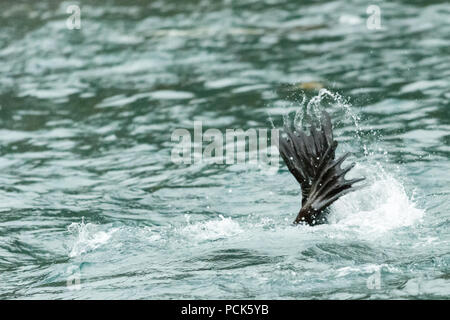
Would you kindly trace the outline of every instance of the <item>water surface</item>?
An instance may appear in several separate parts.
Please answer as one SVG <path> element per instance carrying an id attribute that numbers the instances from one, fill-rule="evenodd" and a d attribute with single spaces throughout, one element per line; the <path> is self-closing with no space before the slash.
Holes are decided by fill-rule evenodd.
<path id="1" fill-rule="evenodd" d="M 397 1 L 393 2 L 341 1 L 193 1 L 81 1 L 81 30 L 69 30 L 66 25 L 68 1 L 7 1 L 0 2 L 0 282 L 0 299 L 224 299 L 311 299 L 448 298 L 450 291 L 449 251 L 450 149 L 450 5 L 445 1 Z M 194 164 L 188 167 L 171 163 L 171 132 L 177 128 L 192 129 L 194 120 L 201 120 L 206 128 L 271 128 L 270 120 L 281 127 L 283 115 L 300 111 L 302 98 L 331 113 L 340 145 L 338 152 L 353 151 L 351 160 L 358 163 L 352 174 L 367 176 L 367 186 L 333 204 L 329 225 L 295 227 L 291 224 L 300 206 L 300 188 L 283 164 L 276 174 L 267 174 L 261 167 L 243 164 L 227 165 Z M 377 3 L 381 10 L 381 30 L 368 30 L 366 8 Z"/>

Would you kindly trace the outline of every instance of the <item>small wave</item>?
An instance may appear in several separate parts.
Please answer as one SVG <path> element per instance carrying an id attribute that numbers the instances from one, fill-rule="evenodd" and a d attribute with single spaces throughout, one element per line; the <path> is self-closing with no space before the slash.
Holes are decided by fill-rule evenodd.
<path id="1" fill-rule="evenodd" d="M 435 279 L 428 279 L 422 275 L 417 278 L 409 279 L 402 287 L 392 291 L 393 295 L 403 298 L 408 297 L 418 297 L 422 296 L 429 297 L 448 297 L 448 293 L 450 289 L 450 281 L 447 279 L 443 279 L 439 278 Z"/>
<path id="2" fill-rule="evenodd" d="M 239 224 L 235 221 L 230 218 L 225 218 L 220 214 L 220 220 L 215 220 L 190 224 L 179 231 L 181 235 L 186 236 L 193 238 L 198 241 L 211 240 L 216 240 L 230 237 L 239 234 L 243 232 L 243 230 Z"/>

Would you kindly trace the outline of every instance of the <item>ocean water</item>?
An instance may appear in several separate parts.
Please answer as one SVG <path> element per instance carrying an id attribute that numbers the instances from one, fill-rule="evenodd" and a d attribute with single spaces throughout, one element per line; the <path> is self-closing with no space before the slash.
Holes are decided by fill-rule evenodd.
<path id="1" fill-rule="evenodd" d="M 447 1 L 297 1 L 291 0 L 167 1 L 4 1 L 0 2 L 0 258 L 0 299 L 448 299 L 450 292 L 449 247 L 450 195 L 450 6 Z M 171 133 L 177 128 L 193 130 L 194 121 L 202 121 L 204 127 L 220 130 L 281 127 L 286 118 L 302 123 L 319 109 L 331 113 L 340 154 L 349 151 L 356 166 L 348 176 L 366 176 L 365 187 L 333 203 L 327 224 L 312 227 L 291 225 L 301 205 L 300 187 L 282 162 L 274 173 L 262 165 L 194 163 L 187 165 L 173 163 Z M 73 29 L 75 17 L 66 10 L 75 3 L 80 9 L 80 28 Z M 373 8 L 379 8 L 379 20 L 373 18 Z"/>

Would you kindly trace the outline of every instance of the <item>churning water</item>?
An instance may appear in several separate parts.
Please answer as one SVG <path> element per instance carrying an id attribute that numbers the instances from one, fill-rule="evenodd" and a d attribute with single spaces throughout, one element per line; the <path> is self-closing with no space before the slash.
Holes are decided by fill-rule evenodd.
<path id="1" fill-rule="evenodd" d="M 381 29 L 368 29 L 366 22 L 368 2 L 364 1 L 214 1 L 105 1 L 100 4 L 80 0 L 81 29 L 68 29 L 66 9 L 72 2 L 50 1 L 1 1 L 0 6 L 0 152 L 0 299 L 57 299 L 266 298 L 271 299 L 448 298 L 450 291 L 449 251 L 450 149 L 450 45 L 450 6 L 446 1 L 380 2 Z M 329 224 L 312 227 L 291 225 L 300 207 L 300 188 L 283 164 L 275 174 L 267 174 L 263 168 L 244 164 L 225 165 L 202 163 L 183 165 L 171 163 L 171 133 L 177 128 L 192 129 L 194 120 L 201 120 L 208 128 L 265 128 L 280 127 L 288 117 L 299 126 L 323 108 L 332 115 L 339 155 L 349 150 L 357 165 L 348 176 L 366 176 L 365 187 L 340 199 L 332 206 Z"/>

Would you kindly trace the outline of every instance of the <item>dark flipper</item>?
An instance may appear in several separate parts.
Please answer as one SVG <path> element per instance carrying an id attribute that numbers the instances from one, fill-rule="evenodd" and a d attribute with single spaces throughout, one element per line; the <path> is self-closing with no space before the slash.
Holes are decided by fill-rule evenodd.
<path id="1" fill-rule="evenodd" d="M 302 191 L 302 207 L 294 223 L 306 222 L 311 225 L 319 223 L 318 219 L 327 207 L 343 195 L 355 190 L 354 183 L 364 180 L 364 178 L 349 180 L 344 179 L 345 174 L 353 168 L 354 163 L 342 170 L 341 165 L 348 155 L 347 153 L 336 160 L 335 153 L 338 143 L 333 138 L 331 119 L 328 113 L 324 111 L 320 120 L 320 128 L 319 130 L 312 124 L 309 135 L 299 129 L 293 132 L 285 125 L 284 131 L 286 136 L 280 136 L 279 147 L 280 153 L 289 170 L 300 184 Z"/>

